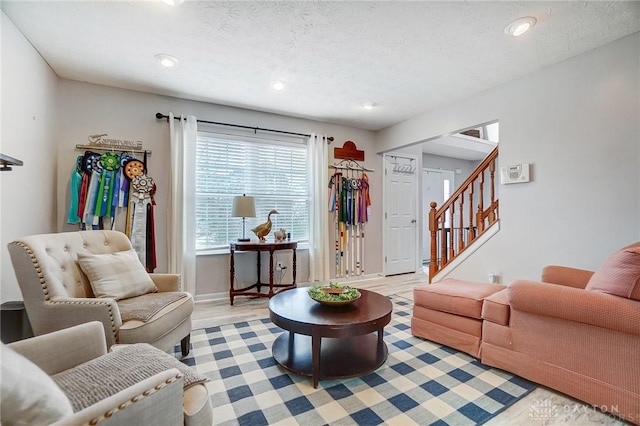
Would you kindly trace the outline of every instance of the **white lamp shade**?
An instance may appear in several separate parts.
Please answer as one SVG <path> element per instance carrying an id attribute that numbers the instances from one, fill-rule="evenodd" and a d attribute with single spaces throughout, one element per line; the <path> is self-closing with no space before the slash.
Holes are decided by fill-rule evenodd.
<path id="1" fill-rule="evenodd" d="M 232 210 L 232 217 L 256 217 L 255 208 L 254 197 L 250 196 L 243 195 L 234 197 L 233 201 Z"/>

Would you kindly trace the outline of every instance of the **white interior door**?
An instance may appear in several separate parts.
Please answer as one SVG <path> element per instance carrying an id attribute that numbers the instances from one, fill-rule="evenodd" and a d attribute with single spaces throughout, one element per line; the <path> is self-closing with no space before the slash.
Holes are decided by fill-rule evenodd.
<path id="1" fill-rule="evenodd" d="M 417 204 L 417 170 L 414 166 L 412 174 L 405 168 L 397 166 L 400 157 L 385 154 L 384 158 L 385 170 L 384 193 L 384 274 L 388 275 L 415 272 L 417 268 L 416 260 L 418 251 Z M 411 158 L 403 155 L 406 163 Z M 413 158 L 413 166 L 418 162 Z"/>
<path id="2" fill-rule="evenodd" d="M 427 262 L 430 257 L 430 245 L 431 237 L 429 227 L 430 202 L 436 202 L 438 207 L 442 205 L 449 197 L 454 187 L 454 172 L 449 170 L 431 169 L 423 169 L 423 219 L 422 223 L 423 233 L 422 258 L 423 262 Z"/>

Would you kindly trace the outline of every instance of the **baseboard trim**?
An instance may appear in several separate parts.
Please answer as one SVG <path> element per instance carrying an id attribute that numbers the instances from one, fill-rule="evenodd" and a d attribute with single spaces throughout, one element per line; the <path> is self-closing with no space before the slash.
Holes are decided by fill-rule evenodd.
<path id="1" fill-rule="evenodd" d="M 229 292 L 220 292 L 216 293 L 212 293 L 194 296 L 194 302 L 196 303 L 216 301 L 224 300 L 228 300 L 229 296 Z"/>
<path id="2" fill-rule="evenodd" d="M 369 274 L 365 275 L 334 278 L 327 281 L 317 282 L 320 284 L 328 284 L 330 280 L 332 282 L 336 282 L 340 284 L 345 283 L 359 282 L 363 281 L 367 281 L 384 278 L 381 274 Z"/>

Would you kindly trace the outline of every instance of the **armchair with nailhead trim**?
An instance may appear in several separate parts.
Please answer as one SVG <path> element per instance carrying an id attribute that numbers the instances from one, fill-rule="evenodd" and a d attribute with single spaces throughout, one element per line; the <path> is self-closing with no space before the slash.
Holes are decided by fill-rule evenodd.
<path id="1" fill-rule="evenodd" d="M 102 325 L 94 321 L 69 328 L 15 342 L 8 345 L 0 344 L 2 375 L 0 422 L 4 424 L 100 425 L 209 426 L 213 424 L 212 411 L 208 391 L 204 383 L 207 379 L 173 357 L 147 344 L 119 345 L 119 349 L 108 353 Z"/>
<path id="2" fill-rule="evenodd" d="M 181 291 L 180 275 L 171 274 L 149 274 L 157 289 L 157 294 L 176 293 L 176 300 L 167 302 L 142 320 L 138 317 L 122 319 L 122 301 L 106 297 L 95 298 L 91 283 L 78 264 L 78 254 L 98 255 L 125 252 L 133 249 L 130 240 L 122 232 L 107 230 L 93 230 L 34 235 L 19 239 L 8 244 L 11 259 L 24 300 L 26 311 L 36 336 L 90 321 L 100 321 L 105 331 L 107 348 L 115 344 L 148 343 L 166 352 L 171 350 L 180 341 L 183 356 L 188 355 L 191 329 L 191 316 L 194 305 L 192 295 Z M 139 305 L 152 297 L 147 294 L 127 299 Z"/>

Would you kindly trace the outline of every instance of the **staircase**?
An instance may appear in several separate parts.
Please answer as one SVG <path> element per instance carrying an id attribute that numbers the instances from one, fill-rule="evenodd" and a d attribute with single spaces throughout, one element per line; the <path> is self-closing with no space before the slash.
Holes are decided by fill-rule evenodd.
<path id="1" fill-rule="evenodd" d="M 498 155 L 498 147 L 496 147 L 458 188 L 447 201 L 438 208 L 435 202 L 430 202 L 429 225 L 431 240 L 429 270 L 429 283 L 441 271 L 459 257 L 485 234 L 499 220 L 499 203 L 495 193 L 496 184 L 495 179 L 496 164 Z"/>

